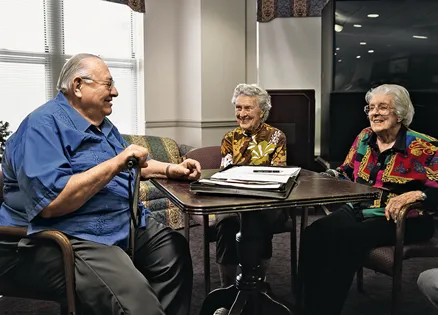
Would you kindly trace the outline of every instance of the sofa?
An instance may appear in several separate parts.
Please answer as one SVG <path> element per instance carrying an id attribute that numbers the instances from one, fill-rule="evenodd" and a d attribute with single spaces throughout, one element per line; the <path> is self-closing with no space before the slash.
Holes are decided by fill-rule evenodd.
<path id="1" fill-rule="evenodd" d="M 184 214 L 160 192 L 149 180 L 141 181 L 139 197 L 141 201 L 146 207 L 150 209 L 152 216 L 159 221 L 175 229 L 180 229 L 184 227 Z M 171 163 L 181 163 L 186 153 L 193 148 L 190 146 L 177 144 L 174 140 L 170 138 L 153 136 L 129 135 L 123 135 L 123 137 L 128 143 L 142 146 L 148 149 L 150 157 L 155 160 Z"/>

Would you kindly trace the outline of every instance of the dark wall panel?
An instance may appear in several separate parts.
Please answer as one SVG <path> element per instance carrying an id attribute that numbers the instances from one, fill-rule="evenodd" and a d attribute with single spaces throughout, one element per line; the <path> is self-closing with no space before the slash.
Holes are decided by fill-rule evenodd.
<path id="1" fill-rule="evenodd" d="M 267 123 L 283 131 L 287 138 L 287 165 L 296 165 L 308 169 L 314 169 L 314 149 L 315 127 L 315 90 L 268 90 L 268 93 L 271 95 L 272 107 Z"/>

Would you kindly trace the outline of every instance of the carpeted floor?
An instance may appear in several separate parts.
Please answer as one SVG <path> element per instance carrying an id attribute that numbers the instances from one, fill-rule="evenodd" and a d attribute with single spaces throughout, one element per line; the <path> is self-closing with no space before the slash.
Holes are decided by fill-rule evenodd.
<path id="1" fill-rule="evenodd" d="M 369 270 L 365 270 L 364 279 L 366 294 L 362 294 L 357 291 L 354 281 L 342 315 L 383 315 L 390 314 L 391 290 L 391 278 L 381 274 L 377 274 Z M 416 282 L 418 275 L 422 270 L 438 267 L 438 258 L 428 258 L 426 259 L 413 259 L 404 262 L 403 271 L 403 284 L 402 288 L 403 300 L 402 308 L 399 315 L 409 315 L 413 314 L 430 315 L 438 313 L 417 289 Z M 276 297 L 284 301 L 290 301 L 290 267 L 289 260 L 290 250 L 288 234 L 274 235 L 274 254 L 268 276 L 268 280 Z M 194 264 L 194 284 L 191 314 L 198 315 L 204 296 L 203 286 L 202 239 L 202 228 L 198 226 L 191 228 L 191 252 Z M 2 297 L 0 301 L 0 315 L 22 314 L 31 315 L 40 315 L 59 314 L 59 309 L 56 303 Z M 215 247 L 212 243 L 210 247 L 211 255 L 211 277 L 212 289 L 219 287 L 219 276 L 214 260 Z"/>

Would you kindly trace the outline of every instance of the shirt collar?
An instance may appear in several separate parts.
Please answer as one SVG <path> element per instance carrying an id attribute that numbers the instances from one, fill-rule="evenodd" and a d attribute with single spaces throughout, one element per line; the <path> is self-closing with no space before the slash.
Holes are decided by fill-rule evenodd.
<path id="1" fill-rule="evenodd" d="M 396 140 L 392 148 L 394 151 L 405 152 L 406 152 L 406 139 L 407 127 L 402 124 L 400 129 L 397 135 Z M 373 131 L 367 140 L 366 138 L 362 141 L 366 141 L 370 147 L 371 146 L 374 149 L 378 149 L 377 142 L 377 134 Z"/>
<path id="2" fill-rule="evenodd" d="M 102 133 L 107 137 L 111 131 L 113 127 L 113 125 L 110 120 L 106 117 L 105 116 L 104 120 L 100 126 Z"/>
<path id="3" fill-rule="evenodd" d="M 67 114 L 77 129 L 84 132 L 88 130 L 91 126 L 93 125 L 75 109 L 73 107 L 62 92 L 58 92 L 58 93 L 55 99 L 56 101 Z M 101 132 L 107 137 L 112 129 L 113 125 L 106 117 L 100 126 Z"/>
<path id="4" fill-rule="evenodd" d="M 265 124 L 266 123 L 261 123 L 259 127 L 253 132 L 250 133 L 242 129 L 242 133 L 244 136 L 251 137 L 255 135 L 261 131 Z"/>

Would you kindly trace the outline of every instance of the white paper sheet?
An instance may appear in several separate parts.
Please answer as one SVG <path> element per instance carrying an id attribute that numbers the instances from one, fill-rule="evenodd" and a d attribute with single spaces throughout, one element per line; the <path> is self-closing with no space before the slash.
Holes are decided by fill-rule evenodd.
<path id="1" fill-rule="evenodd" d="M 279 167 L 257 166 L 239 166 L 237 167 L 233 167 L 227 170 L 215 174 L 210 178 L 215 179 L 220 179 L 229 181 L 232 180 L 239 180 L 245 182 L 249 182 L 243 187 L 248 187 L 247 184 L 255 184 L 253 182 L 271 182 L 268 184 L 272 184 L 273 182 L 280 183 L 286 183 L 291 176 L 297 176 L 302 168 L 296 167 Z"/>
<path id="2" fill-rule="evenodd" d="M 204 184 L 228 186 L 245 188 L 254 189 L 275 189 L 280 188 L 281 184 L 282 183 L 256 184 L 251 184 L 243 182 L 232 182 L 225 180 L 216 180 L 204 179 L 200 179 L 199 182 Z"/>

